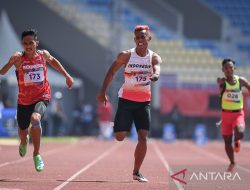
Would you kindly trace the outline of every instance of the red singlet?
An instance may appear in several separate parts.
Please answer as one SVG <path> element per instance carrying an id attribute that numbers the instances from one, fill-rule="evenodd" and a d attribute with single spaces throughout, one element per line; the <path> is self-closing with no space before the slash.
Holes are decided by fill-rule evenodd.
<path id="1" fill-rule="evenodd" d="M 37 102 L 43 100 L 50 100 L 51 96 L 50 86 L 46 75 L 47 71 L 46 61 L 42 57 L 41 53 L 37 52 L 36 53 L 35 55 L 32 59 L 28 59 L 24 53 L 21 59 L 21 66 L 16 71 L 19 90 L 18 97 L 18 104 L 25 105 L 29 105 Z"/>

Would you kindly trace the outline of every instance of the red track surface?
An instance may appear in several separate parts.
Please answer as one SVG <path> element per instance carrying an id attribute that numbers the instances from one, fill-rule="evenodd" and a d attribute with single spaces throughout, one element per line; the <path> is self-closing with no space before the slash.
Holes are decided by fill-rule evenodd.
<path id="1" fill-rule="evenodd" d="M 187 190 L 208 190 L 213 189 L 225 190 L 229 189 L 246 190 L 250 190 L 250 148 L 249 143 L 243 143 L 241 152 L 236 155 L 236 160 L 239 165 L 231 177 L 238 173 L 234 180 L 222 179 L 217 175 L 219 171 L 223 175 L 228 163 L 224 150 L 224 146 L 222 142 L 210 142 L 208 145 L 198 146 L 189 141 L 178 141 L 172 144 L 166 144 L 159 140 L 150 139 L 148 145 L 148 151 L 141 170 L 144 176 L 149 179 L 149 183 L 141 183 L 132 180 L 133 159 L 133 155 L 136 143 L 127 140 L 123 142 L 108 141 L 101 141 L 88 138 L 74 144 L 62 144 L 56 143 L 42 144 L 41 153 L 44 159 L 46 168 L 43 172 L 39 173 L 35 171 L 31 155 L 33 147 L 30 144 L 28 155 L 24 158 L 20 158 L 18 154 L 18 146 L 8 145 L 0 145 L 0 190 L 8 190 L 12 189 L 25 190 L 84 190 L 132 190 L 176 190 L 184 189 Z M 181 173 L 176 177 L 188 183 L 186 185 L 172 179 L 171 175 L 183 169 L 187 169 L 184 179 Z M 207 179 L 194 177 L 191 179 L 192 174 L 199 175 L 199 171 L 208 175 Z M 215 172 L 209 176 L 208 172 Z"/>

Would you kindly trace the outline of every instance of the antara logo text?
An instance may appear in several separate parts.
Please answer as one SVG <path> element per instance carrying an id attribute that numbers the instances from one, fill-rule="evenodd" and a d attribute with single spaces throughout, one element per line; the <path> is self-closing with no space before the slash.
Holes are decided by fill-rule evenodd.
<path id="1" fill-rule="evenodd" d="M 240 182 L 241 178 L 239 174 L 237 173 L 239 172 L 234 173 L 228 172 L 212 172 L 208 171 L 210 172 L 192 172 L 189 178 L 187 179 L 190 181 L 232 181 L 239 180 Z M 184 179 L 186 175 L 187 169 L 184 169 L 172 175 L 171 176 L 172 179 L 177 181 L 185 185 L 187 185 L 187 181 L 184 180 Z"/>

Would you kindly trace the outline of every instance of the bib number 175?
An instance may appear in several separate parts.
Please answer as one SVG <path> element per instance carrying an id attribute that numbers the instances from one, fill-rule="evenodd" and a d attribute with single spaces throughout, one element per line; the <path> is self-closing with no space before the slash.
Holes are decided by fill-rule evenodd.
<path id="1" fill-rule="evenodd" d="M 137 76 L 135 77 L 137 82 L 147 81 L 145 80 L 147 80 L 146 76 Z"/>

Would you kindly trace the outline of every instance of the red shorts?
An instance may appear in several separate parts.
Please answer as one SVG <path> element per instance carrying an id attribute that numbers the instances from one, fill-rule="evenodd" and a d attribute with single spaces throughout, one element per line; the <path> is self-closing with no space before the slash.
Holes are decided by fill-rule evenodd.
<path id="1" fill-rule="evenodd" d="M 238 112 L 228 112 L 222 111 L 221 118 L 222 118 L 221 129 L 222 135 L 232 135 L 235 127 L 238 126 L 246 127 L 245 126 L 245 120 L 244 115 L 245 115 L 243 110 L 242 110 Z"/>

